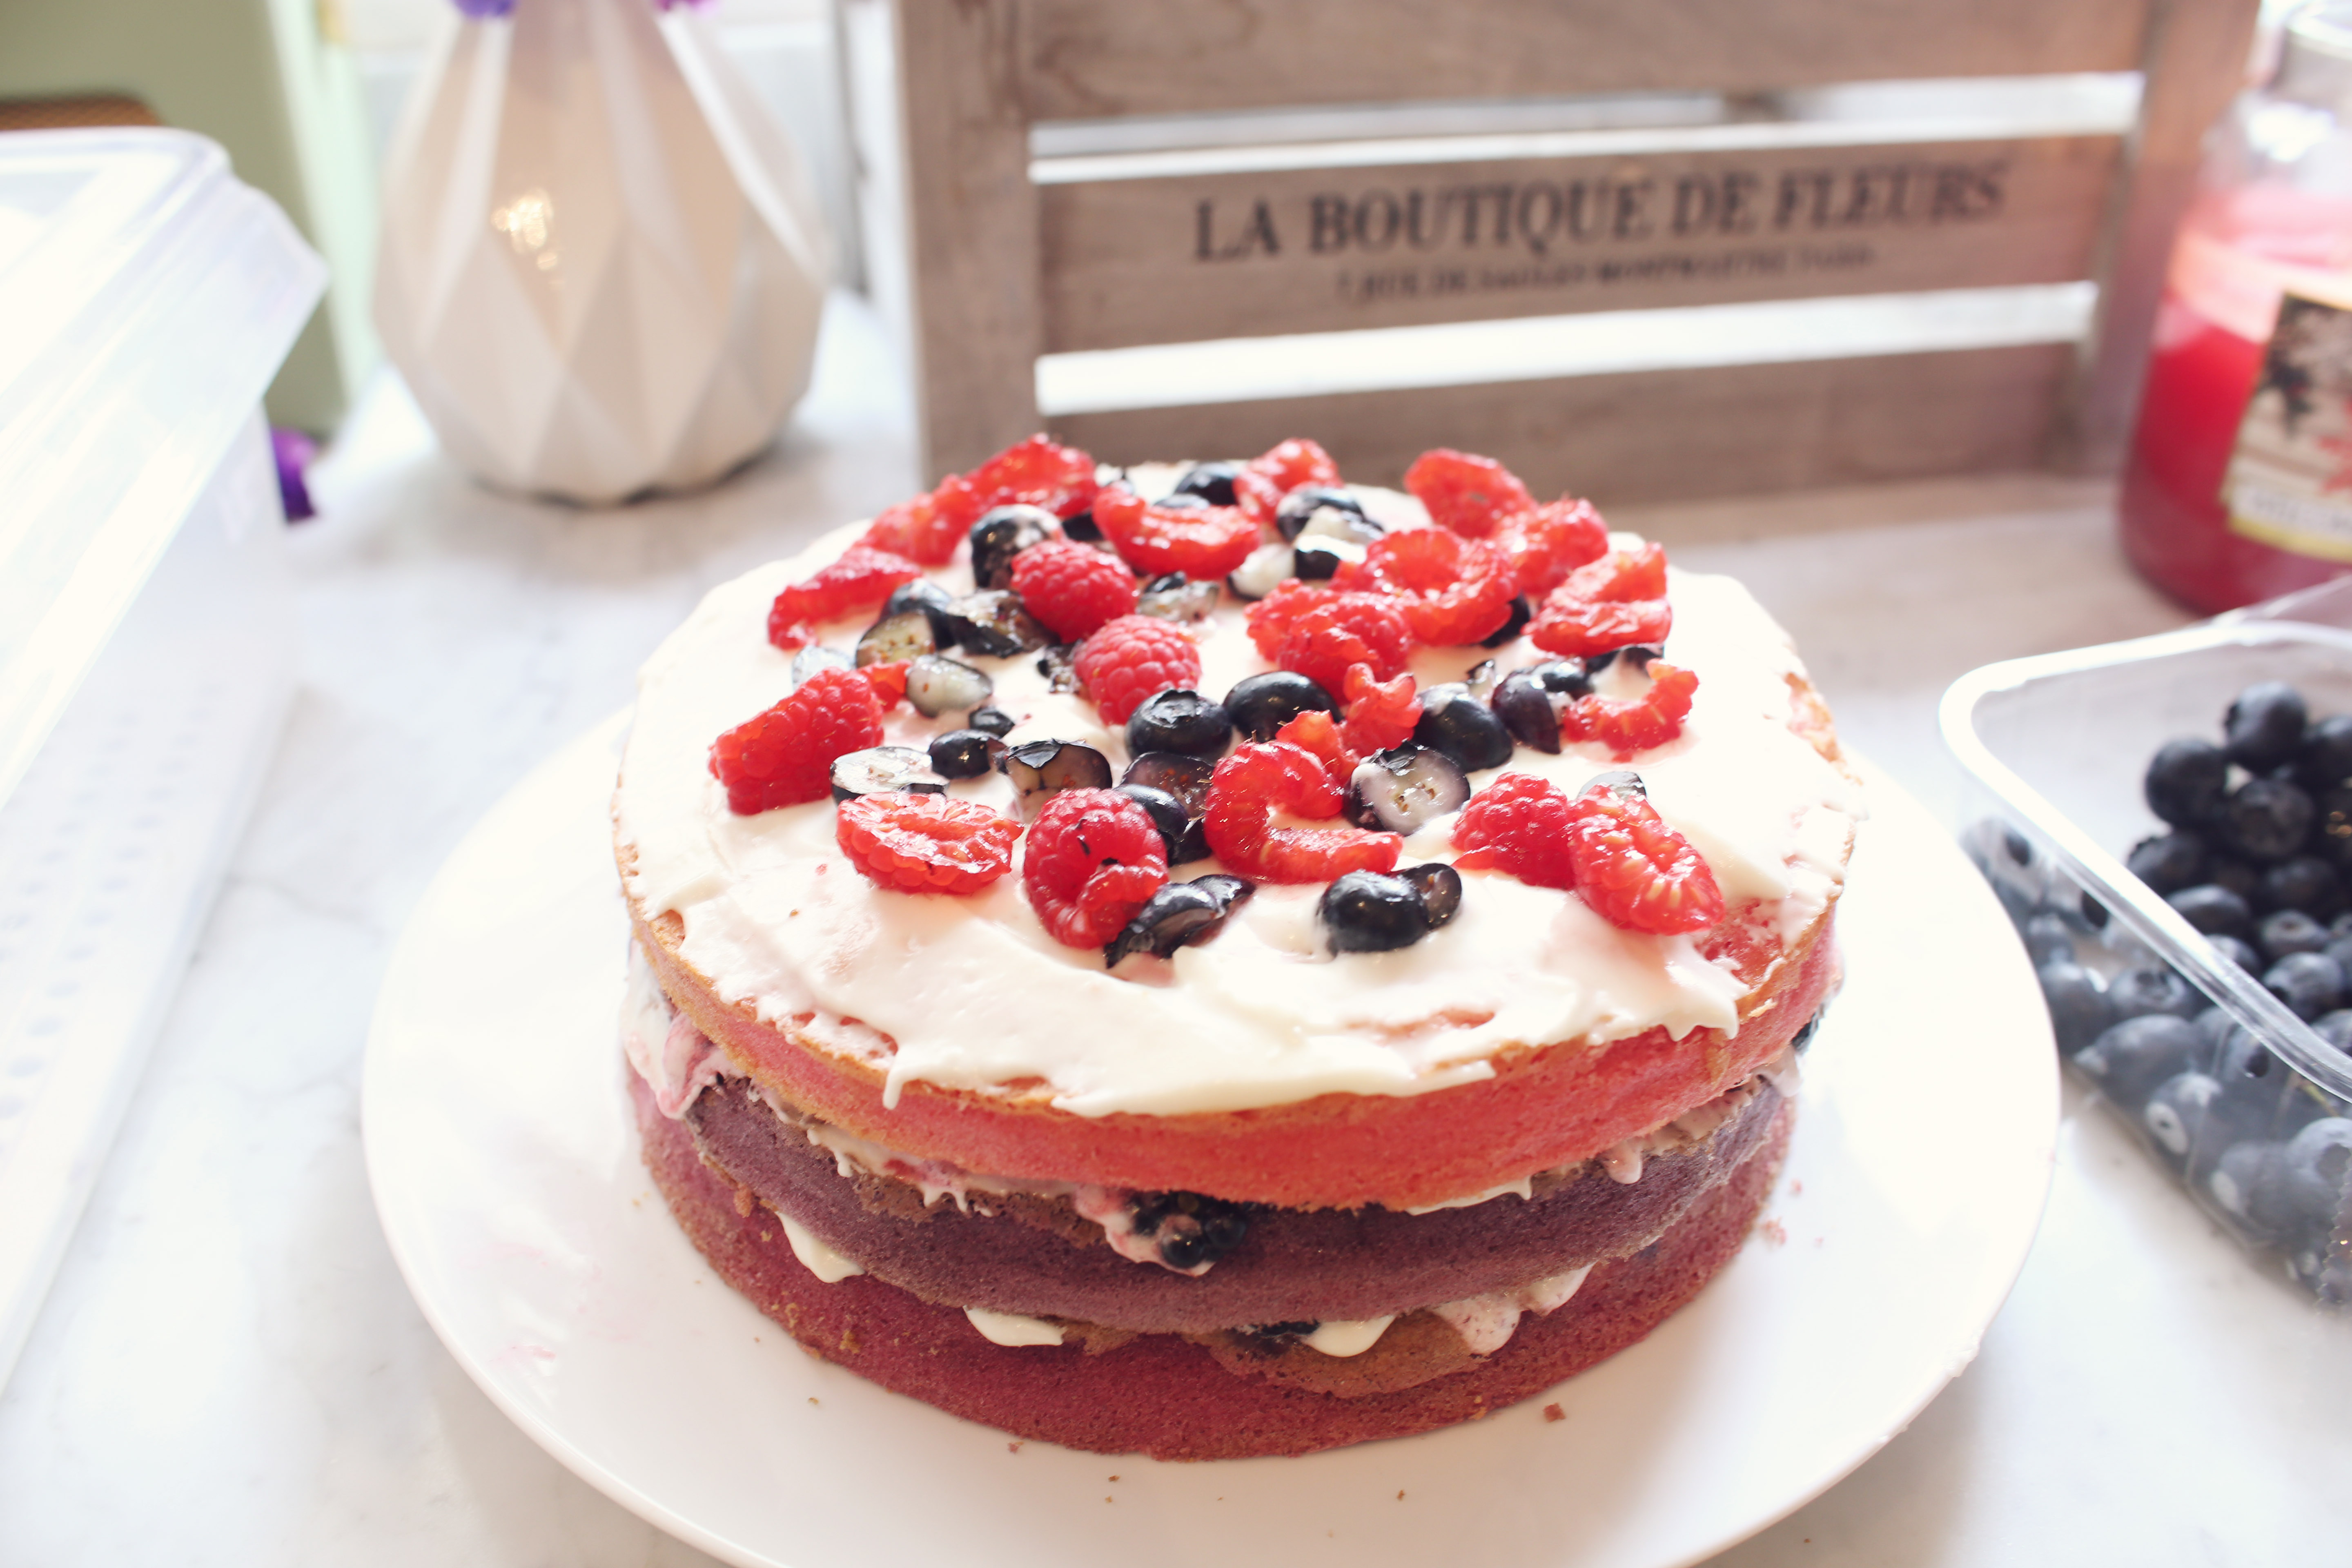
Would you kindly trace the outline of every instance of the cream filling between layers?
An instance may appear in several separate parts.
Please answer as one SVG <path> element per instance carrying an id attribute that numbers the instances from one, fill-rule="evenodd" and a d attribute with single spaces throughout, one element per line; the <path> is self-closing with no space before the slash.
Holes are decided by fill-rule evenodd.
<path id="1" fill-rule="evenodd" d="M 1575 896 L 1491 872 L 1468 872 L 1460 917 L 1410 949 L 1334 959 L 1320 949 L 1312 915 L 1322 887 L 1265 885 L 1215 941 L 1107 973 L 1099 953 L 1055 942 L 1025 903 L 1017 871 L 976 896 L 908 895 L 876 886 L 839 852 L 830 800 L 738 817 L 706 766 L 712 741 L 789 692 L 791 658 L 767 644 L 764 621 L 774 595 L 850 542 L 854 528 L 715 589 L 646 664 L 615 805 L 620 839 L 636 853 L 630 890 L 648 916 L 675 910 L 684 923 L 681 954 L 729 1005 L 748 1004 L 764 1024 L 794 1026 L 887 1070 L 886 1105 L 910 1081 L 975 1091 L 1018 1080 L 1042 1081 L 1057 1107 L 1080 1114 L 1216 1112 L 1292 1102 L 1329 1092 L 1408 1096 L 1491 1077 L 1490 1056 L 1512 1043 L 1608 1042 L 1662 1026 L 1677 1037 L 1699 1027 L 1736 1030 L 1739 980 L 1700 954 L 1690 938 L 1643 935 L 1610 926 Z M 1699 847 L 1733 905 L 1753 899 L 1769 926 L 1785 938 L 1809 926 L 1835 896 L 1859 800 L 1850 781 L 1789 729 L 1791 678 L 1803 670 L 1784 632 L 1730 579 L 1675 573 L 1669 660 L 1696 669 L 1701 682 L 1681 738 L 1622 765 L 1594 744 L 1547 757 L 1522 746 L 1506 767 L 1472 775 L 1475 789 L 1505 770 L 1538 773 L 1575 791 L 1596 772 L 1637 767 L 1661 815 Z M 1095 745 L 1123 768 L 1127 748 L 1082 697 L 1053 693 L 1032 656 L 1001 660 L 957 655 L 991 674 L 1018 741 L 1047 736 Z M 1231 605 L 1200 626 L 1204 690 L 1218 695 L 1265 667 Z M 1423 686 L 1454 679 L 1488 656 L 1506 669 L 1549 657 L 1523 641 L 1497 649 L 1421 649 L 1412 666 Z M 903 708 L 886 721 L 886 742 L 920 746 L 945 727 Z M 1446 818 L 1410 839 L 1403 862 L 1451 859 Z M 1410 497 L 1362 489 L 1369 509 L 1397 525 L 1426 521 Z M 995 774 L 954 784 L 952 793 L 1013 810 L 1010 782 Z M 835 647 L 854 642 L 863 618 L 821 629 Z M 960 591 L 969 574 L 961 563 L 934 574 Z M 1178 869 L 1180 880 L 1220 868 L 1210 860 Z"/>

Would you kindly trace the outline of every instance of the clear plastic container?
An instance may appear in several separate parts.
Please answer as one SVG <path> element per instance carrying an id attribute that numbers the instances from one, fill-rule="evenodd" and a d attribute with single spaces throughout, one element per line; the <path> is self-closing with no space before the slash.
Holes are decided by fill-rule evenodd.
<path id="1" fill-rule="evenodd" d="M 1976 781 L 1964 841 L 2043 966 L 2053 958 L 2089 970 L 2113 999 L 2126 973 L 2168 970 L 2189 983 L 2176 1014 L 2195 1016 L 2188 1032 L 2142 1026 L 2125 1046 L 2092 1007 L 2073 1016 L 2043 970 L 2063 1053 L 2208 1212 L 2259 1257 L 2331 1305 L 2352 1303 L 2352 1173 L 2347 1167 L 2352 1062 L 2124 866 L 2126 852 L 2141 839 L 2167 830 L 2142 797 L 2148 760 L 2164 742 L 2185 736 L 2220 742 L 2223 712 L 2245 687 L 2282 679 L 2304 691 L 2314 718 L 2352 711 L 2352 584 L 2337 583 L 2231 617 L 2147 638 L 1992 664 L 1966 675 L 1947 692 L 1940 713 L 1945 740 Z"/>
<path id="2" fill-rule="evenodd" d="M 5 1381 L 83 1205 L 275 744 L 294 675 L 294 613 L 275 470 L 258 402 L 325 286 L 324 268 L 269 201 L 234 179 L 218 147 L 184 132 L 125 130 L 0 135 L 0 1383 Z"/>

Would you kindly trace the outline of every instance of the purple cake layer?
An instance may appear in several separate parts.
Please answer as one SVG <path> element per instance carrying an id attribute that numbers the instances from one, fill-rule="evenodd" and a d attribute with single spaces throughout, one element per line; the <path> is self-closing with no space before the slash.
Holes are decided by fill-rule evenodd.
<path id="1" fill-rule="evenodd" d="M 960 1211 L 950 1198 L 926 1209 L 917 1188 L 886 1176 L 842 1176 L 834 1157 L 781 1118 L 741 1079 L 723 1079 L 700 1095 L 687 1118 L 705 1160 L 870 1274 L 928 1302 L 1081 1321 L 1143 1332 L 1205 1332 L 1236 1326 L 1371 1319 L 1517 1287 L 1643 1248 L 1728 1178 L 1774 1127 L 1784 1100 L 1767 1082 L 1710 1138 L 1684 1151 L 1650 1156 L 1637 1183 L 1620 1184 L 1591 1164 L 1524 1199 L 1513 1194 L 1416 1215 L 1385 1210 L 1254 1209 L 1246 1239 L 1198 1278 L 1120 1256 L 1064 1202 L 973 1195 L 996 1212 Z"/>

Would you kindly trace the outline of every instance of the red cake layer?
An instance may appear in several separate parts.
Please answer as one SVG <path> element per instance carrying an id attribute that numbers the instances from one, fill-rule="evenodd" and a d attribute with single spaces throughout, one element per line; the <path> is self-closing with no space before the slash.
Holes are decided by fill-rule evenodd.
<path id="1" fill-rule="evenodd" d="M 1066 1203 L 971 1196 L 994 1212 L 961 1209 L 950 1198 L 926 1209 L 916 1187 L 883 1175 L 842 1176 L 834 1157 L 777 1115 L 743 1079 L 724 1079 L 699 1097 L 687 1116 L 707 1160 L 870 1274 L 929 1301 L 1148 1331 L 1201 1332 L 1244 1324 L 1365 1320 L 1516 1287 L 1639 1248 L 1727 1178 L 1769 1132 L 1782 1101 L 1767 1082 L 1712 1136 L 1686 1149 L 1647 1158 L 1638 1183 L 1620 1184 L 1593 1163 L 1550 1182 L 1531 1200 L 1513 1194 L 1419 1215 L 1382 1210 L 1249 1208 L 1247 1237 L 1202 1276 L 1190 1277 L 1120 1256 Z"/>
<path id="2" fill-rule="evenodd" d="M 647 1165 L 679 1221 L 720 1277 L 814 1352 L 883 1386 L 1013 1434 L 1102 1453 L 1142 1452 L 1161 1459 L 1202 1459 L 1303 1453 L 1452 1425 L 1529 1396 L 1635 1342 L 1693 1297 L 1734 1255 L 1769 1192 L 1785 1149 L 1793 1110 L 1784 1102 L 1767 1136 L 1734 1173 L 1642 1252 L 1596 1268 L 1574 1299 L 1548 1316 L 1526 1316 L 1507 1345 L 1466 1370 L 1397 1391 L 1345 1399 L 1229 1371 L 1202 1344 L 1169 1334 L 1144 1335 L 1094 1354 L 1078 1346 L 1003 1348 L 982 1338 L 958 1309 L 930 1304 L 867 1275 L 824 1285 L 797 1262 L 774 1216 L 703 1162 L 690 1129 L 660 1114 L 642 1081 L 629 1074 Z"/>

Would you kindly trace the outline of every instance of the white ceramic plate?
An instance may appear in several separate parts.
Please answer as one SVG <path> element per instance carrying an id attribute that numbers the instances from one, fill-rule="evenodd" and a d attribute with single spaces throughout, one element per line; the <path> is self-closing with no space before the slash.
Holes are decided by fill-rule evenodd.
<path id="1" fill-rule="evenodd" d="M 394 956 L 374 1021 L 364 1079 L 364 1129 L 373 1193 L 399 1267 L 442 1340 L 493 1401 L 566 1466 L 646 1519 L 734 1563 L 824 1568 L 907 1563 L 1414 1565 L 1441 1561 L 1647 1568 L 1695 1561 L 1741 1539 L 1813 1497 L 1878 1449 L 1967 1363 L 2024 1260 L 2049 1184 L 2057 1109 L 2055 1060 L 2042 1004 L 2023 953 L 1986 888 L 1931 817 L 1881 777 L 1840 919 L 1850 980 L 1811 1051 L 1790 1167 L 1756 1237 L 1699 1299 L 1642 1344 L 1555 1391 L 1466 1426 L 1301 1458 L 1166 1465 L 1017 1444 L 814 1360 L 713 1276 L 674 1224 L 640 1163 L 622 1086 L 615 1026 L 626 925 L 609 858 L 607 807 L 621 721 L 573 742 L 514 790 L 462 844 L 429 890 Z"/>

